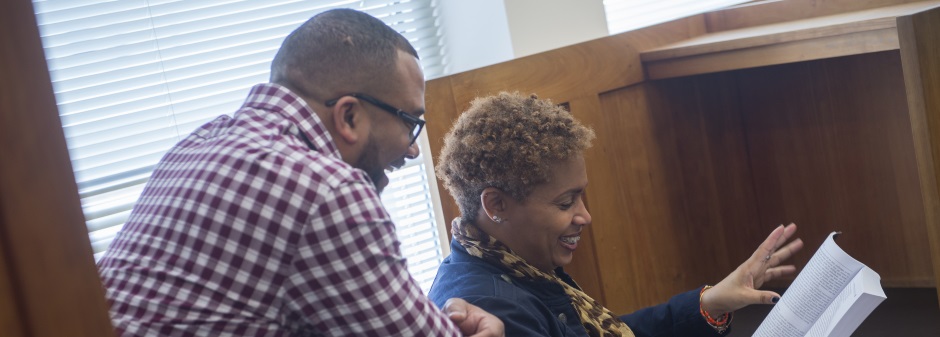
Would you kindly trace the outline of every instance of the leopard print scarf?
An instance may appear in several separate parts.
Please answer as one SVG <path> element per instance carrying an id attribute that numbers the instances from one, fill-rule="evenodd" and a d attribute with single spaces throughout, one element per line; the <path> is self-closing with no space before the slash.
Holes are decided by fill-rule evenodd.
<path id="1" fill-rule="evenodd" d="M 452 222 L 452 232 L 456 240 L 467 250 L 469 254 L 509 270 L 514 277 L 532 280 L 546 280 L 557 283 L 562 286 L 565 292 L 570 298 L 580 317 L 580 321 L 587 331 L 589 336 L 596 337 L 610 337 L 617 336 L 630 337 L 635 336 L 629 327 L 606 308 L 579 289 L 568 284 L 555 275 L 543 272 L 531 265 L 515 254 L 505 245 L 473 225 L 463 223 L 459 217 Z"/>

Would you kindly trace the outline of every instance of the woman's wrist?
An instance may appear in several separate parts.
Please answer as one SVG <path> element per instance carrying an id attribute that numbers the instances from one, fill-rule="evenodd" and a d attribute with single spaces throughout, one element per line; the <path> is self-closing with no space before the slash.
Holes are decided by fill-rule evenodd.
<path id="1" fill-rule="evenodd" d="M 712 286 L 705 285 L 700 292 L 700 313 L 707 323 L 718 333 L 724 333 L 730 326 L 733 315 L 731 312 L 719 312 L 718 310 L 712 311 L 708 311 L 705 303 L 705 297 L 706 291 L 712 288 Z"/>
<path id="2" fill-rule="evenodd" d="M 723 306 L 719 305 L 715 299 L 715 291 L 713 290 L 714 286 L 707 285 L 702 288 L 700 292 L 700 308 L 705 311 L 714 316 L 720 316 L 734 310 L 729 310 Z"/>

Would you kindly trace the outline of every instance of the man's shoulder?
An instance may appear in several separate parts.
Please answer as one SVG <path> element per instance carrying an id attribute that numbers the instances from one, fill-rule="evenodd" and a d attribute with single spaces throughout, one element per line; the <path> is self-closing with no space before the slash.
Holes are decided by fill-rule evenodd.
<path id="1" fill-rule="evenodd" d="M 363 188 L 371 186 L 363 171 L 356 168 L 337 157 L 325 154 L 305 148 L 298 148 L 287 143 L 284 148 L 278 151 L 285 161 L 285 165 L 295 167 L 304 172 L 303 176 L 309 177 L 316 182 L 322 184 L 333 190 L 344 188 Z"/>
<path id="2" fill-rule="evenodd" d="M 269 170 L 268 174 L 287 176 L 298 181 L 301 186 L 319 185 L 332 190 L 347 187 L 370 186 L 364 172 L 343 161 L 337 154 L 325 149 L 311 149 L 305 142 L 292 122 L 280 115 L 244 107 L 235 118 L 253 120 L 239 127 L 252 130 L 236 137 L 240 138 L 236 146 L 244 146 L 257 150 L 254 154 L 247 154 L 246 159 L 255 160 L 262 170 Z M 269 130 L 259 131 L 252 124 L 262 125 Z"/>

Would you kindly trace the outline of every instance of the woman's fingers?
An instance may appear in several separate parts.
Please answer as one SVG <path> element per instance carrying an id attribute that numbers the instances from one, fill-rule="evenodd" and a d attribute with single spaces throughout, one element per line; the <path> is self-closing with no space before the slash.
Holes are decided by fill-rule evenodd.
<path id="1" fill-rule="evenodd" d="M 793 236 L 797 229 L 797 227 L 794 223 L 790 223 L 784 227 L 783 233 L 775 243 L 772 250 L 776 251 Z"/>
<path id="2" fill-rule="evenodd" d="M 774 253 L 781 238 L 786 232 L 786 228 L 782 225 L 774 229 L 770 234 L 754 253 L 750 259 L 757 262 L 767 262 L 768 258 Z"/>
<path id="3" fill-rule="evenodd" d="M 765 267 L 774 266 L 778 265 L 789 258 L 797 251 L 802 248 L 803 244 L 801 240 L 797 239 L 784 246 L 795 233 L 797 229 L 796 225 L 792 223 L 786 226 L 779 226 L 769 235 L 750 259 L 755 260 Z"/>
<path id="4" fill-rule="evenodd" d="M 782 263 L 787 260 L 797 252 L 803 247 L 803 243 L 801 239 L 796 239 L 785 246 L 776 250 L 771 256 L 770 262 L 768 261 L 770 266 L 776 266 Z"/>
<path id="5" fill-rule="evenodd" d="M 796 225 L 791 223 L 790 225 L 777 227 L 767 238 L 761 245 L 752 257 L 749 264 L 750 274 L 754 276 L 752 280 L 754 288 L 760 288 L 766 281 L 795 272 L 796 268 L 792 265 L 780 266 L 783 262 L 787 260 L 803 247 L 803 240 L 797 239 L 787 243 L 795 234 L 797 228 Z"/>
<path id="6" fill-rule="evenodd" d="M 779 301 L 780 295 L 775 292 L 769 291 L 760 291 L 759 294 L 758 301 L 754 304 L 774 304 Z"/>
<path id="7" fill-rule="evenodd" d="M 764 277 L 763 281 L 765 282 L 782 276 L 792 274 L 796 272 L 796 267 L 793 265 L 786 265 L 784 266 L 780 266 L 767 269 L 764 273 Z"/>

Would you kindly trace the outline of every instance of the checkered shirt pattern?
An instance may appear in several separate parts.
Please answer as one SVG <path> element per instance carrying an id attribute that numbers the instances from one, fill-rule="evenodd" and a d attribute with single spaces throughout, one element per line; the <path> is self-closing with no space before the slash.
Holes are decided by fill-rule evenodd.
<path id="1" fill-rule="evenodd" d="M 425 295 L 407 271 L 391 220 L 367 174 L 345 163 L 317 115 L 297 96 L 278 84 L 255 85 L 244 106 L 232 117 L 222 116 L 202 126 L 172 148 L 158 164 L 125 225 L 98 265 L 106 288 L 112 320 L 120 336 L 457 336 L 458 329 Z M 298 133 L 303 131 L 316 149 L 310 149 Z"/>

